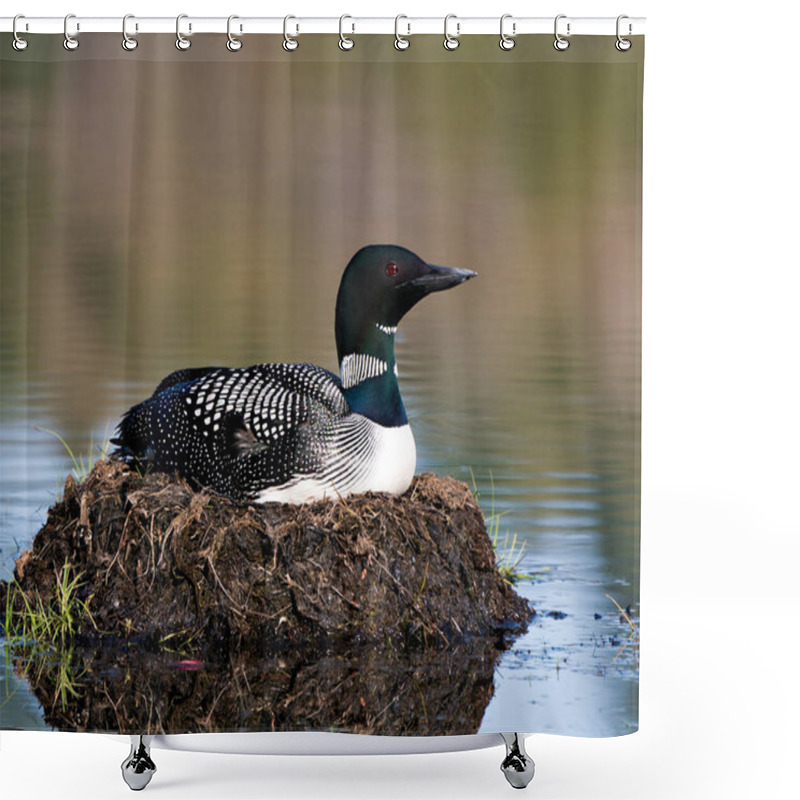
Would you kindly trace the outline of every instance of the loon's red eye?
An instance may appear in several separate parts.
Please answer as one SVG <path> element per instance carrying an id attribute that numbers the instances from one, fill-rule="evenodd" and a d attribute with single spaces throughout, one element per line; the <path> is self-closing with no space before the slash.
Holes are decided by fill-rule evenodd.
<path id="1" fill-rule="evenodd" d="M 386 265 L 386 272 L 388 276 L 393 277 L 397 274 L 398 268 L 396 264 L 392 262 Z"/>

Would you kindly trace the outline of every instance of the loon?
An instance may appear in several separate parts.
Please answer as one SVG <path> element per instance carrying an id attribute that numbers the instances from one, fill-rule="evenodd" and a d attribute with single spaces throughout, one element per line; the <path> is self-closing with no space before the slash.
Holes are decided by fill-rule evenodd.
<path id="1" fill-rule="evenodd" d="M 416 448 L 398 386 L 393 336 L 402 317 L 427 294 L 451 288 L 477 275 L 472 270 L 431 265 L 406 248 L 393 245 L 369 245 L 356 252 L 345 269 L 337 295 L 335 329 L 340 376 L 313 364 L 261 364 L 245 368 L 208 367 L 181 369 L 163 379 L 150 398 L 127 410 L 117 428 L 115 455 L 147 469 L 177 473 L 197 486 L 206 487 L 233 498 L 256 503 L 280 502 L 299 504 L 326 498 L 375 491 L 400 495 L 409 488 L 416 466 Z"/>

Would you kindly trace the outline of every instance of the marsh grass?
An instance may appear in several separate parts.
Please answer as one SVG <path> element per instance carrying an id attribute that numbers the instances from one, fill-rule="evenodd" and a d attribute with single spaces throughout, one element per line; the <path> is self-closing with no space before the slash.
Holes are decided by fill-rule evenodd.
<path id="1" fill-rule="evenodd" d="M 62 710 L 68 709 L 70 703 L 81 696 L 81 689 L 85 688 L 81 680 L 87 673 L 87 668 L 78 665 L 82 662 L 75 657 L 75 652 L 71 647 L 58 651 L 55 658 L 41 659 L 29 659 L 22 670 L 31 683 L 41 685 L 45 676 L 52 684 L 52 703 L 53 711 L 59 702 Z"/>
<path id="2" fill-rule="evenodd" d="M 80 453 L 76 454 L 66 440 L 56 431 L 38 426 L 34 426 L 35 430 L 45 433 L 57 439 L 62 445 L 69 456 L 72 463 L 72 469 L 77 481 L 82 482 L 89 474 L 96 461 L 106 458 L 107 452 L 110 445 L 110 438 L 106 434 L 103 444 L 99 446 L 96 458 L 94 454 L 96 447 L 92 439 L 90 438 L 89 449 L 86 454 Z"/>
<path id="3" fill-rule="evenodd" d="M 53 686 L 49 696 L 52 700 L 50 705 L 54 711 L 59 703 L 63 712 L 67 710 L 72 700 L 81 697 L 81 690 L 86 688 L 81 679 L 87 674 L 88 670 L 71 646 L 70 647 L 44 653 L 27 653 L 23 655 L 18 652 L 12 654 L 8 648 L 4 648 L 5 670 L 7 675 L 17 667 L 30 684 L 41 685 L 46 682 Z M 11 699 L 12 695 L 7 696 L 6 701 Z M 19 689 L 15 688 L 14 693 Z"/>
<path id="4" fill-rule="evenodd" d="M 3 622 L 5 668 L 9 672 L 11 658 L 23 657 L 22 669 L 27 678 L 40 681 L 45 671 L 54 684 L 53 705 L 59 702 L 63 710 L 71 700 L 78 697 L 82 685 L 80 681 L 86 670 L 76 669 L 72 641 L 81 621 L 86 617 L 96 627 L 89 608 L 91 596 L 85 601 L 79 599 L 76 594 L 82 585 L 80 573 L 76 573 L 66 560 L 63 568 L 57 572 L 55 587 L 48 603 L 38 596 L 30 600 L 13 581 L 7 585 Z"/>
<path id="5" fill-rule="evenodd" d="M 190 654 L 195 646 L 199 637 L 198 631 L 193 631 L 187 628 L 178 631 L 172 632 L 163 636 L 159 639 L 159 647 L 161 651 L 172 653 L 179 656 L 184 656 Z"/>
<path id="6" fill-rule="evenodd" d="M 638 625 L 631 617 L 627 610 L 622 607 L 610 594 L 603 595 L 613 603 L 620 613 L 620 620 L 626 622 L 631 630 L 627 640 L 619 649 L 613 660 L 616 661 L 627 647 L 631 647 L 635 664 L 638 664 L 638 660 L 639 642 L 640 638 Z"/>
<path id="7" fill-rule="evenodd" d="M 62 649 L 71 641 L 84 619 L 88 619 L 93 627 L 97 628 L 89 608 L 93 595 L 82 601 L 78 596 L 79 589 L 84 585 L 81 581 L 82 573 L 75 573 L 69 562 L 65 560 L 63 568 L 56 572 L 56 579 L 52 595 L 47 602 L 37 595 L 30 599 L 13 581 L 7 585 L 4 619 L 4 631 L 6 640 L 10 645 L 45 644 Z"/>
<path id="8" fill-rule="evenodd" d="M 486 518 L 487 530 L 495 551 L 497 568 L 501 576 L 508 584 L 512 585 L 520 580 L 531 579 L 531 576 L 517 569 L 523 557 L 526 543 L 518 540 L 517 534 L 504 533 L 501 543 L 500 521 L 506 512 L 497 512 L 495 505 L 495 490 L 493 474 L 490 470 L 491 494 L 490 513 Z M 481 498 L 473 471 L 470 469 L 473 487 L 473 493 L 477 501 Z"/>

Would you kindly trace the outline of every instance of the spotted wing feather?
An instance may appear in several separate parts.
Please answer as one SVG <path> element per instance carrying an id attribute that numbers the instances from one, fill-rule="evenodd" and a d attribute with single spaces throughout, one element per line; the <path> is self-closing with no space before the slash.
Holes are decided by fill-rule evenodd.
<path id="1" fill-rule="evenodd" d="M 242 369 L 214 368 L 196 370 L 183 381 L 179 372 L 167 377 L 151 397 L 130 410 L 119 425 L 119 454 L 159 470 L 176 472 L 202 486 L 210 487 L 230 496 L 251 499 L 266 487 L 280 486 L 303 475 L 319 474 L 331 443 L 353 415 L 343 395 L 339 378 L 326 370 L 311 364 L 267 364 Z"/>

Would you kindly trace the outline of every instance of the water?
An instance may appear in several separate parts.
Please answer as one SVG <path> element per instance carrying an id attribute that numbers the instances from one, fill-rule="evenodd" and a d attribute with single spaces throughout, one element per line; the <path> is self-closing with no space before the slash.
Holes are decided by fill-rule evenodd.
<path id="1" fill-rule="evenodd" d="M 340 274 L 351 254 L 366 242 L 402 243 L 433 262 L 475 269 L 478 279 L 425 301 L 403 321 L 396 340 L 401 389 L 418 446 L 418 468 L 475 482 L 484 511 L 502 514 L 499 540 L 515 535 L 525 544 L 517 590 L 535 605 L 538 617 L 494 668 L 494 689 L 479 730 L 513 729 L 593 735 L 627 733 L 637 726 L 637 665 L 628 630 L 607 594 L 638 616 L 639 334 L 637 68 L 591 63 L 465 63 L 370 64 L 257 62 L 181 63 L 77 60 L 69 63 L 2 64 L 2 268 L 0 378 L 0 578 L 9 579 L 15 558 L 31 544 L 72 463 L 50 430 L 60 433 L 76 453 L 98 452 L 126 408 L 146 396 L 169 370 L 190 365 L 309 360 L 336 371 L 332 313 Z M 29 727 L 42 713 L 17 677 L 14 694 L 2 708 L 3 726 Z"/>

